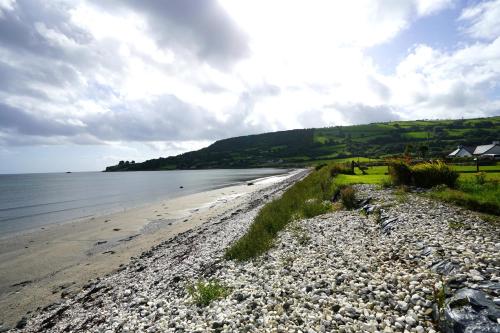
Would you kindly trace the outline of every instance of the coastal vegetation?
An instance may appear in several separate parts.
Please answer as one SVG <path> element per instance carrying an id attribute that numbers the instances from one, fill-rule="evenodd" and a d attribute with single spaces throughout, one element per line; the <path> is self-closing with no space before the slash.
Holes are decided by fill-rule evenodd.
<path id="1" fill-rule="evenodd" d="M 210 281 L 199 281 L 193 285 L 188 286 L 187 290 L 189 294 L 193 299 L 195 303 L 199 306 L 208 306 L 212 301 L 220 299 L 226 297 L 230 292 L 229 288 L 222 284 L 216 280 Z"/>
<path id="2" fill-rule="evenodd" d="M 470 178 L 459 181 L 457 188 L 451 188 L 443 186 L 434 188 L 429 194 L 430 197 L 461 206 L 476 211 L 496 215 L 500 215 L 500 186 L 497 180 L 488 181 L 476 180 Z M 483 179 L 480 175 L 478 179 Z"/>
<path id="3" fill-rule="evenodd" d="M 421 158 L 442 157 L 454 150 L 457 145 L 475 145 L 489 143 L 497 139 L 500 128 L 500 116 L 488 118 L 449 120 L 415 121 L 399 121 L 350 126 L 339 126 L 311 129 L 301 129 L 237 137 L 220 140 L 205 148 L 175 156 L 152 159 L 141 163 L 122 161 L 116 165 L 107 167 L 106 171 L 170 170 L 177 169 L 230 168 L 269 167 L 293 167 L 317 165 L 335 160 L 341 162 L 354 160 L 361 162 L 377 162 L 388 157 L 396 156 L 404 152 L 408 155 L 417 156 Z"/>
<path id="4" fill-rule="evenodd" d="M 247 233 L 226 251 L 226 259 L 246 260 L 256 257 L 265 252 L 272 246 L 277 234 L 291 222 L 305 218 L 313 217 L 335 209 L 339 205 L 333 205 L 331 201 L 337 196 L 343 208 L 350 209 L 355 208 L 356 198 L 355 190 L 350 186 L 356 184 L 371 184 L 383 187 L 396 186 L 395 192 L 398 202 L 406 202 L 410 186 L 432 188 L 426 195 L 432 198 L 456 204 L 480 212 L 496 215 L 500 215 L 500 190 L 499 183 L 496 177 L 500 177 L 500 171 L 498 166 L 490 166 L 487 173 L 472 174 L 468 172 L 469 168 L 450 166 L 441 161 L 427 162 L 412 164 L 402 159 L 391 159 L 386 165 L 372 166 L 364 168 L 352 168 L 351 163 L 341 163 L 319 164 L 306 178 L 292 186 L 279 198 L 269 203 L 262 208 Z"/>
<path id="5" fill-rule="evenodd" d="M 260 211 L 246 234 L 230 247 L 226 252 L 226 258 L 230 259 L 243 260 L 254 258 L 268 250 L 272 245 L 279 231 L 286 227 L 290 222 L 304 218 L 310 218 L 327 212 L 332 209 L 331 199 L 340 189 L 333 180 L 336 175 L 353 173 L 351 167 L 346 164 L 330 164 L 312 172 L 305 178 L 292 186 L 279 198 L 272 201 L 264 206 Z"/>
<path id="6" fill-rule="evenodd" d="M 411 185 L 419 187 L 428 188 L 438 185 L 444 184 L 451 188 L 455 187 L 459 174 L 445 163 L 441 161 L 431 162 L 425 162 L 412 165 L 400 159 L 398 160 L 393 160 L 389 162 L 389 174 L 393 183 L 396 185 Z"/>

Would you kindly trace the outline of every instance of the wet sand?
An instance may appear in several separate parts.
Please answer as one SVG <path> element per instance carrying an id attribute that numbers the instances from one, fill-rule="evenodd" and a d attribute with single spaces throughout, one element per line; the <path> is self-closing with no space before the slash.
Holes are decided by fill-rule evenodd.
<path id="1" fill-rule="evenodd" d="M 89 281 L 114 271 L 134 257 L 163 241 L 203 223 L 209 219 L 232 209 L 243 203 L 251 193 L 284 179 L 287 175 L 266 178 L 255 182 L 253 186 L 239 185 L 157 202 L 149 205 L 105 216 L 47 226 L 43 228 L 8 236 L 0 239 L 0 321 L 12 326 L 25 314 L 58 301 L 62 298 L 71 296 Z"/>

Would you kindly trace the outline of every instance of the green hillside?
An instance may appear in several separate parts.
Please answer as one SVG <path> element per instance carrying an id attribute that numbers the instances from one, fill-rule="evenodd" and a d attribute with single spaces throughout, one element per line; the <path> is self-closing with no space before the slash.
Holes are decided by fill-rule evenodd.
<path id="1" fill-rule="evenodd" d="M 424 146 L 428 147 L 428 156 L 444 156 L 456 148 L 459 144 L 470 145 L 487 144 L 500 139 L 500 116 L 488 118 L 454 120 L 410 121 L 402 121 L 349 126 L 339 126 L 315 129 L 302 129 L 236 137 L 218 141 L 206 148 L 172 157 L 154 159 L 139 163 L 120 162 L 118 165 L 107 167 L 106 171 L 170 170 L 175 169 L 229 168 L 260 167 L 280 167 L 301 166 L 327 160 L 359 156 L 377 158 L 401 154 L 409 144 L 415 153 L 419 151 L 419 147 Z"/>

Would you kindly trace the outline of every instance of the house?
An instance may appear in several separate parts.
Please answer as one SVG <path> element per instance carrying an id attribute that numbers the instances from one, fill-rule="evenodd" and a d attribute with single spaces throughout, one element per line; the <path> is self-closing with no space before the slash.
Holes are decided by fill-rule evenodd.
<path id="1" fill-rule="evenodd" d="M 500 155 L 500 146 L 499 141 L 493 141 L 492 144 L 486 145 L 481 145 L 476 147 L 473 154 L 477 156 L 487 156 Z"/>
<path id="2" fill-rule="evenodd" d="M 470 157 L 474 156 L 482 158 L 500 159 L 500 146 L 499 141 L 493 141 L 492 143 L 487 145 L 471 146 L 458 146 L 456 150 L 447 155 L 451 158 L 460 157 Z"/>
<path id="3" fill-rule="evenodd" d="M 475 149 L 475 147 L 467 146 L 463 146 L 459 145 L 456 150 L 455 150 L 447 156 L 450 157 L 468 157 L 472 156 Z"/>

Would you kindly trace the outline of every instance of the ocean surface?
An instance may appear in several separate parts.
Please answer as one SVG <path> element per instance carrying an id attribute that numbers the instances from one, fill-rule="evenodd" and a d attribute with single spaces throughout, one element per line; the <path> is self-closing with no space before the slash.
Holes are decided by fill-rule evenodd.
<path id="1" fill-rule="evenodd" d="M 110 173 L 94 172 L 27 174 L 0 175 L 0 236 L 29 229 L 42 227 L 47 224 L 63 222 L 76 219 L 113 213 L 159 200 L 177 197 L 239 184 L 259 178 L 286 173 L 287 169 L 234 169 L 173 171 L 123 172 Z"/>

